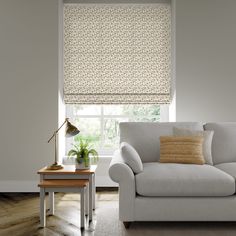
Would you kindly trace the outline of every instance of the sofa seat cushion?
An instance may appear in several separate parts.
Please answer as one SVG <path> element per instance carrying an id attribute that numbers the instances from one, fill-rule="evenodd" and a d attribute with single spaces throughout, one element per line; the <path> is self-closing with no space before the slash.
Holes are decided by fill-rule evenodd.
<path id="1" fill-rule="evenodd" d="M 137 194 L 144 196 L 229 196 L 235 194 L 235 181 L 233 177 L 217 168 L 213 166 L 207 165 L 182 164 L 168 163 L 163 163 L 154 162 L 150 163 L 143 163 L 143 171 L 135 176 L 136 180 L 136 188 Z"/>
<path id="2" fill-rule="evenodd" d="M 230 175 L 236 179 L 236 162 L 232 162 L 230 163 L 224 163 L 216 165 L 214 166 L 217 168 L 225 172 Z"/>

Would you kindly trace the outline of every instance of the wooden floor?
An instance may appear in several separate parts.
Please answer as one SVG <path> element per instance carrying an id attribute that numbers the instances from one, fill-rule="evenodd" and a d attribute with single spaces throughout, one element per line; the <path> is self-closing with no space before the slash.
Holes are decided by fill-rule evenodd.
<path id="1" fill-rule="evenodd" d="M 41 228 L 39 224 L 39 194 L 33 193 L 0 193 L 0 236 L 19 236 L 48 235 L 52 236 L 57 235 L 95 235 L 95 230 L 97 219 L 95 210 L 94 213 L 94 220 L 89 225 L 88 220 L 84 231 L 81 232 L 80 227 L 80 206 L 79 201 L 80 197 L 79 194 L 67 194 L 59 193 L 55 194 L 55 216 L 47 216 L 47 225 L 45 228 Z M 96 208 L 102 208 L 107 204 L 111 203 L 113 204 L 118 201 L 117 191 L 108 191 L 104 192 L 98 192 L 96 195 Z"/>
<path id="2" fill-rule="evenodd" d="M 0 193 L 0 236 L 31 236 L 42 235 L 53 236 L 57 235 L 80 236 L 80 235 L 87 236 L 158 236 L 236 236 L 236 223 L 227 223 L 218 222 L 204 223 L 200 222 L 196 223 L 178 222 L 173 223 L 149 222 L 138 222 L 132 223 L 130 229 L 126 230 L 118 218 L 118 196 L 117 191 L 104 191 L 96 193 L 97 204 L 96 209 L 94 212 L 94 219 L 92 223 L 86 225 L 85 230 L 81 231 L 80 228 L 80 214 L 79 194 L 67 194 L 57 193 L 55 201 L 56 204 L 55 215 L 47 217 L 47 227 L 43 228 L 40 228 L 39 223 L 39 195 L 35 194 L 25 193 L 26 194 L 12 193 L 6 194 Z"/>

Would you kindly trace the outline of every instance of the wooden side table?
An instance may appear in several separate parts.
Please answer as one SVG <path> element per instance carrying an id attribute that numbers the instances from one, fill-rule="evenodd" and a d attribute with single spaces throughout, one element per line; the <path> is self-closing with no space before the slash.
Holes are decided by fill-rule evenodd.
<path id="1" fill-rule="evenodd" d="M 95 208 L 95 171 L 97 167 L 97 165 L 91 165 L 90 169 L 84 170 L 75 170 L 75 166 L 73 165 L 65 165 L 63 169 L 57 170 L 47 170 L 46 167 L 43 168 L 38 171 L 38 173 L 40 176 L 40 182 L 41 182 L 45 180 L 69 180 L 67 181 L 74 180 L 79 180 L 83 179 L 89 181 L 88 188 L 89 202 L 88 206 L 89 216 L 89 221 L 92 221 L 92 213 Z M 49 214 L 53 215 L 54 213 L 54 192 L 50 190 L 49 195 Z"/>
<path id="2" fill-rule="evenodd" d="M 40 187 L 40 221 L 41 227 L 45 227 L 46 225 L 45 197 L 45 193 L 47 192 L 51 193 L 52 192 L 79 192 L 81 197 L 80 200 L 80 216 L 81 214 L 80 220 L 81 222 L 79 227 L 84 228 L 85 224 L 85 211 L 84 213 L 85 207 L 85 194 L 89 181 L 85 179 L 86 180 L 67 180 L 69 179 L 63 180 L 58 180 L 53 179 L 51 180 L 44 180 L 40 182 L 38 186 Z M 87 200 L 86 203 L 88 204 Z"/>

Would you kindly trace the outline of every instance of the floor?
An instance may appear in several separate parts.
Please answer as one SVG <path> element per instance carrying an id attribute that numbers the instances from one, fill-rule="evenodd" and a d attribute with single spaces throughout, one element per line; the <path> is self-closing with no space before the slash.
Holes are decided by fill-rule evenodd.
<path id="1" fill-rule="evenodd" d="M 58 235 L 79 236 L 81 235 L 86 236 L 153 236 L 157 235 L 160 236 L 197 236 L 201 235 L 208 236 L 230 236 L 236 235 L 236 223 L 200 223 L 182 223 L 178 222 L 174 223 L 142 222 L 136 222 L 131 225 L 130 229 L 126 230 L 123 225 L 118 219 L 118 195 L 117 191 L 101 191 L 96 194 L 97 203 L 93 222 L 87 225 L 83 231 L 80 230 L 79 207 L 79 195 L 75 194 L 68 194 L 56 193 L 56 203 L 55 216 L 47 216 L 47 227 L 43 229 L 39 227 L 39 195 L 30 193 L 21 194 L 17 193 L 12 193 L 6 194 L 0 193 L 0 236 L 32 236 L 41 235 L 54 236 Z"/>

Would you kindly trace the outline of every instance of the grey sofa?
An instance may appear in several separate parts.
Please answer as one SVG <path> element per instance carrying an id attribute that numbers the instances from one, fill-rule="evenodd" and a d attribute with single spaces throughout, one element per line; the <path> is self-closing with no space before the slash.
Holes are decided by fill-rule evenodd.
<path id="1" fill-rule="evenodd" d="M 129 143 L 136 149 L 140 156 L 143 163 L 143 171 L 136 175 L 129 166 L 125 163 L 120 154 L 119 150 L 116 151 L 110 165 L 109 172 L 111 179 L 119 184 L 119 219 L 128 227 L 130 222 L 137 221 L 236 221 L 236 202 L 235 189 L 236 167 L 236 123 L 208 123 L 204 125 L 194 122 L 153 123 L 145 122 L 125 122 L 120 124 L 120 141 Z M 212 149 L 213 165 L 197 165 L 189 164 L 159 163 L 159 136 L 172 135 L 173 126 L 194 130 L 214 130 L 214 134 L 212 142 Z"/>

